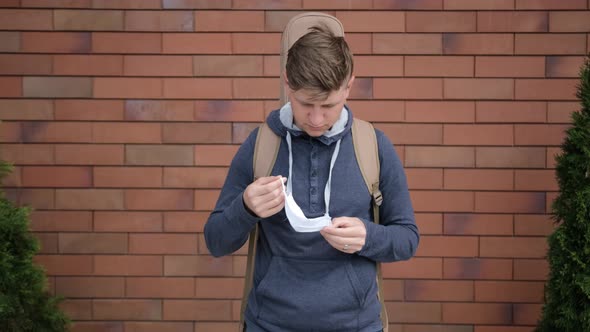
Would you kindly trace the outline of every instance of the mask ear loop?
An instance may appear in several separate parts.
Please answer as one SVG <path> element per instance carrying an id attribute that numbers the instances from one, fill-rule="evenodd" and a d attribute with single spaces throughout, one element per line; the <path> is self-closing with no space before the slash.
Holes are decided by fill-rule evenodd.
<path id="1" fill-rule="evenodd" d="M 287 130 L 287 134 L 286 139 L 288 147 L 289 155 L 289 171 L 288 175 L 287 188 L 285 192 L 286 194 L 288 193 L 292 193 L 292 168 L 293 162 L 292 149 L 291 136 L 289 132 Z"/>
<path id="2" fill-rule="evenodd" d="M 339 153 L 340 147 L 341 139 L 339 139 L 336 144 L 336 146 L 331 159 L 329 174 L 328 180 L 325 187 L 324 193 L 325 203 L 326 209 L 325 216 L 329 216 L 329 209 L 330 201 L 331 189 L 332 171 Z"/>

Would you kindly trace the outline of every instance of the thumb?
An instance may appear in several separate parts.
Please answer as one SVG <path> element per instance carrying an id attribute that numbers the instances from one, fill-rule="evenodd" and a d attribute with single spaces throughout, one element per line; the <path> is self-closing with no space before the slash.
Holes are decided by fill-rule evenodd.
<path id="1" fill-rule="evenodd" d="M 349 218 L 342 217 L 332 218 L 332 226 L 335 228 L 343 228 L 351 226 L 351 224 L 348 219 Z"/>

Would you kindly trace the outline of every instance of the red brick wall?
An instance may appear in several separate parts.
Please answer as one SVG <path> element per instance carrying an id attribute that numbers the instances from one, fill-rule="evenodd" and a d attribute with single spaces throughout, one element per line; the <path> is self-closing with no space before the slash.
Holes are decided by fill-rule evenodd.
<path id="1" fill-rule="evenodd" d="M 37 259 L 48 271 L 52 291 L 65 297 L 64 307 L 75 322 L 73 331 L 234 331 L 239 312 L 246 251 L 219 259 L 209 257 L 201 232 L 236 148 L 269 110 L 277 106 L 280 32 L 289 17 L 304 10 L 322 10 L 340 17 L 355 55 L 357 81 L 349 104 L 358 117 L 372 121 L 392 139 L 405 164 L 422 239 L 416 259 L 384 266 L 387 303 L 394 332 L 531 332 L 540 312 L 546 273 L 546 236 L 553 228 L 547 213 L 557 190 L 552 161 L 568 125 L 570 112 L 579 108 L 574 95 L 578 69 L 590 47 L 590 13 L 588 0 L 352 0 L 348 1 L 142 0 L 115 1 L 3 0 L 0 15 L 0 157 L 17 165 L 6 184 L 8 195 L 17 202 L 33 206 L 32 228 L 44 246 Z"/>

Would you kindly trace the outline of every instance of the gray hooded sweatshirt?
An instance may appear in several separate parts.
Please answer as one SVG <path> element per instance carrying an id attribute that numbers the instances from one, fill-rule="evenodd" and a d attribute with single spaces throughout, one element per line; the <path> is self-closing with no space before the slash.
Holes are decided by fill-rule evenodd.
<path id="1" fill-rule="evenodd" d="M 230 254 L 243 247 L 256 223 L 261 227 L 252 288 L 248 298 L 246 317 L 248 331 L 304 331 L 375 332 L 382 328 L 376 281 L 376 262 L 390 262 L 410 259 L 417 249 L 419 237 L 403 167 L 389 139 L 381 131 L 376 130 L 380 167 L 380 188 L 384 197 L 380 210 L 380 225 L 373 222 L 371 199 L 355 157 L 351 129 L 353 117 L 349 109 L 345 108 L 348 113 L 344 130 L 333 136 L 310 137 L 302 131 L 286 127 L 281 120 L 279 110 L 273 111 L 267 118 L 268 125 L 282 140 L 272 175 L 288 176 L 289 154 L 285 138 L 288 129 L 292 136 L 293 166 L 292 174 L 293 196 L 307 218 L 319 217 L 325 214 L 324 188 L 328 179 L 331 159 L 337 140 L 341 138 L 341 147 L 333 169 L 329 213 L 331 217 L 358 217 L 365 225 L 367 233 L 365 246 L 358 253 L 350 254 L 334 249 L 319 232 L 305 233 L 295 232 L 287 219 L 284 209 L 269 218 L 258 218 L 247 211 L 243 202 L 242 195 L 247 186 L 253 182 L 253 155 L 257 129 L 252 132 L 236 153 L 218 201 L 205 226 L 205 237 L 208 250 L 216 257 Z"/>

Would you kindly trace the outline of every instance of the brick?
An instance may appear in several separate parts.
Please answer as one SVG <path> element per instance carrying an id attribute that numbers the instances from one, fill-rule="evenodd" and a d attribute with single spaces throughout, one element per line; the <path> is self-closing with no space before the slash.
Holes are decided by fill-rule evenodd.
<path id="1" fill-rule="evenodd" d="M 70 298 L 81 298 L 90 297 L 97 298 L 120 297 L 124 296 L 124 278 L 98 277 L 56 277 L 56 293 L 59 295 Z"/>
<path id="2" fill-rule="evenodd" d="M 398 122 L 404 121 L 404 102 L 400 101 L 356 100 L 347 100 L 347 105 L 352 111 L 355 117 L 368 121 Z"/>
<path id="3" fill-rule="evenodd" d="M 442 234 L 443 222 L 441 213 L 415 213 L 416 222 L 421 234 L 428 235 L 438 235 Z"/>
<path id="4" fill-rule="evenodd" d="M 0 77 L 0 97 L 19 97 L 23 96 L 23 78 L 19 77 Z"/>
<path id="5" fill-rule="evenodd" d="M 341 21 L 347 32 L 369 32 L 373 33 L 384 32 L 404 32 L 405 26 L 404 12 L 384 11 L 336 11 L 336 17 Z"/>
<path id="6" fill-rule="evenodd" d="M 544 281 L 548 279 L 549 271 L 549 265 L 546 259 L 514 259 L 514 280 L 533 280 Z"/>
<path id="7" fill-rule="evenodd" d="M 559 189 L 555 173 L 553 170 L 515 170 L 515 190 L 542 191 L 558 191 Z"/>
<path id="8" fill-rule="evenodd" d="M 229 123 L 176 123 L 172 124 L 163 124 L 163 128 L 162 132 L 163 136 L 163 142 L 168 143 L 230 143 L 231 135 Z"/>
<path id="9" fill-rule="evenodd" d="M 462 0 L 444 0 L 444 9 L 447 10 L 509 10 L 514 9 L 514 0 L 500 0 L 490 1 L 482 0 L 484 1 Z"/>
<path id="10" fill-rule="evenodd" d="M 75 300 L 71 299 L 69 300 L 64 300 L 60 303 L 59 308 L 63 310 L 72 320 L 90 320 L 92 315 L 91 309 L 91 300 Z"/>
<path id="11" fill-rule="evenodd" d="M 0 102 L 0 120 L 52 120 L 54 116 L 54 111 L 53 102 L 49 100 L 34 100 L 12 99 L 2 99 Z"/>
<path id="12" fill-rule="evenodd" d="M 31 222 L 30 225 L 32 231 L 43 232 L 77 232 L 92 231 L 92 213 L 88 211 L 32 211 L 30 217 Z"/>
<path id="13" fill-rule="evenodd" d="M 272 9 L 300 9 L 302 5 L 302 0 L 286 0 L 282 1 L 266 0 L 256 1 L 256 3 L 246 0 L 234 0 L 232 8 L 237 9 Z"/>
<path id="14" fill-rule="evenodd" d="M 59 243 L 58 237 L 56 233 L 37 233 L 33 234 L 39 241 L 40 245 L 40 249 L 39 254 L 58 254 L 58 241 Z M 52 284 L 56 284 L 53 281 Z"/>
<path id="15" fill-rule="evenodd" d="M 373 52 L 372 45 L 372 38 L 373 34 L 367 33 L 350 33 L 346 35 L 346 40 L 352 53 L 356 55 L 365 54 L 370 54 Z"/>
<path id="16" fill-rule="evenodd" d="M 21 40 L 21 36 L 20 32 L 10 32 L 0 31 L 0 39 L 3 43 L 0 43 L 0 52 L 18 52 L 20 48 Z"/>
<path id="17" fill-rule="evenodd" d="M 581 57 L 559 56 L 548 56 L 546 62 L 546 77 L 555 77 L 574 78 L 579 76 L 580 69 L 584 63 L 584 59 Z"/>
<path id="18" fill-rule="evenodd" d="M 220 33 L 216 34 L 212 33 L 167 33 L 162 36 L 162 49 L 163 53 L 185 54 L 227 54 L 232 53 L 231 35 L 228 33 Z"/>
<path id="19" fill-rule="evenodd" d="M 201 122 L 218 121 L 234 121 L 247 122 L 249 121 L 260 122 L 264 120 L 264 116 L 263 111 L 264 107 L 262 101 L 226 100 L 199 100 L 194 101 L 195 117 L 196 120 Z"/>
<path id="20" fill-rule="evenodd" d="M 513 219 L 511 215 L 497 214 L 444 214 L 444 234 L 461 235 L 513 235 Z"/>
<path id="21" fill-rule="evenodd" d="M 372 99 L 374 94 L 373 82 L 373 78 L 356 78 L 350 90 L 349 99 Z"/>
<path id="22" fill-rule="evenodd" d="M 89 167 L 64 167 L 42 166 L 28 166 L 22 168 L 22 185 L 28 187 L 88 187 L 92 186 L 92 169 Z"/>
<path id="23" fill-rule="evenodd" d="M 427 34 L 429 33 L 420 34 L 402 33 L 404 34 L 382 33 L 380 34 L 372 34 L 372 51 L 376 54 L 438 54 L 442 53 L 442 34 Z"/>
<path id="24" fill-rule="evenodd" d="M 161 276 L 163 273 L 163 260 L 160 256 L 152 255 L 94 255 L 94 275 L 129 276 Z M 129 286 L 132 284 L 128 283 L 126 284 Z"/>
<path id="25" fill-rule="evenodd" d="M 72 332 L 101 332 L 105 331 L 114 332 L 123 332 L 123 322 L 83 322 L 72 322 Z"/>
<path id="26" fill-rule="evenodd" d="M 166 98 L 187 98 L 196 99 L 225 98 L 231 98 L 232 89 L 231 86 L 231 80 L 224 78 L 165 78 L 163 81 L 163 96 Z"/>
<path id="27" fill-rule="evenodd" d="M 11 172 L 3 177 L 1 182 L 4 187 L 18 187 L 22 186 L 22 169 L 19 167 L 14 167 L 9 171 Z"/>
<path id="28" fill-rule="evenodd" d="M 569 79 L 517 79 L 515 83 L 515 98 L 518 99 L 545 100 L 572 100 L 576 99 L 575 92 L 576 94 L 576 85 L 579 80 Z"/>
<path id="29" fill-rule="evenodd" d="M 465 324 L 512 324 L 512 304 L 476 303 L 442 303 L 442 320 L 444 323 Z"/>
<path id="30" fill-rule="evenodd" d="M 216 320 L 227 321 L 231 320 L 231 301 L 211 300 L 204 301 L 200 300 L 164 300 L 163 313 L 163 318 L 166 320 L 194 320 L 198 321 L 203 320 Z"/>
<path id="31" fill-rule="evenodd" d="M 443 183 L 442 169 L 427 169 L 413 168 L 409 168 L 405 170 L 407 178 L 408 184 L 409 189 L 442 189 Z"/>
<path id="32" fill-rule="evenodd" d="M 93 39 L 90 32 L 21 32 L 21 52 L 38 53 L 86 53 L 97 50 L 92 45 Z"/>
<path id="33" fill-rule="evenodd" d="M 194 152 L 195 159 L 194 164 L 198 166 L 229 166 L 232 160 L 238 149 L 238 146 L 234 145 L 196 145 Z"/>
<path id="34" fill-rule="evenodd" d="M 232 91 L 233 98 L 240 99 L 277 99 L 279 94 L 279 80 L 275 78 L 237 78 L 233 80 Z"/>
<path id="35" fill-rule="evenodd" d="M 162 39 L 162 35 L 157 33 L 147 33 L 101 32 L 94 32 L 92 35 L 92 51 L 95 53 L 113 53 L 117 54 L 138 53 L 161 53 L 162 50 L 167 50 L 162 46 L 166 43 Z"/>
<path id="36" fill-rule="evenodd" d="M 162 169 L 158 167 L 95 167 L 93 174 L 93 183 L 94 187 L 123 187 L 127 188 L 152 187 L 158 187 L 162 185 Z"/>
<path id="37" fill-rule="evenodd" d="M 565 133 L 569 126 L 570 125 L 561 125 L 553 124 L 549 125 L 537 124 L 526 125 L 524 124 L 515 125 L 515 144 L 520 145 L 560 145 L 565 137 Z"/>
<path id="38" fill-rule="evenodd" d="M 192 76 L 193 67 L 191 57 L 187 56 L 134 56 L 128 55 L 124 57 L 124 74 L 127 76 Z"/>
<path id="39" fill-rule="evenodd" d="M 411 76 L 438 77 L 473 77 L 474 71 L 474 62 L 473 57 L 455 56 L 405 56 L 404 76 Z"/>
<path id="40" fill-rule="evenodd" d="M 35 209 L 55 209 L 55 190 L 51 189 L 25 189 L 19 188 L 14 190 L 6 189 L 6 197 L 13 202 L 18 206 L 29 206 Z"/>
<path id="41" fill-rule="evenodd" d="M 543 213 L 545 210 L 545 193 L 527 192 L 477 192 L 475 195 L 475 210 L 478 212 L 495 212 L 530 213 Z"/>
<path id="42" fill-rule="evenodd" d="M 544 258 L 547 251 L 547 242 L 545 237 L 482 237 L 480 240 L 480 257 L 487 257 L 518 258 Z"/>
<path id="43" fill-rule="evenodd" d="M 515 215 L 515 235 L 532 236 L 547 236 L 551 234 L 555 229 L 556 225 L 551 215 L 531 215 L 529 214 L 525 215 Z"/>
<path id="44" fill-rule="evenodd" d="M 103 31 L 122 30 L 124 19 L 122 11 L 112 10 L 53 10 L 53 25 L 56 30 L 70 30 L 93 31 Z"/>
<path id="45" fill-rule="evenodd" d="M 456 236 L 422 236 L 421 238 L 420 245 L 417 250 L 416 257 L 473 257 L 478 255 L 478 237 Z"/>
<path id="46" fill-rule="evenodd" d="M 255 123 L 236 123 L 232 124 L 232 143 L 235 144 L 242 144 L 251 133 L 253 130 L 259 126 L 259 124 Z"/>
<path id="47" fill-rule="evenodd" d="M 112 299 L 107 300 L 93 300 L 93 318 L 99 320 L 158 320 L 162 319 L 162 300 L 144 300 Z"/>
<path id="48" fill-rule="evenodd" d="M 275 10 L 271 11 L 265 11 L 264 26 L 264 31 L 271 32 L 278 32 L 282 33 L 284 30 L 287 24 L 291 19 L 297 15 L 304 13 L 303 11 L 284 11 Z M 333 16 L 336 13 L 332 13 Z"/>
<path id="49" fill-rule="evenodd" d="M 100 77 L 94 78 L 94 82 L 92 95 L 96 98 L 159 98 L 163 97 L 162 79 L 156 78 L 124 78 L 120 77 L 114 78 L 103 78 Z"/>
<path id="50" fill-rule="evenodd" d="M 445 124 L 444 127 L 443 144 L 448 145 L 463 145 L 468 143 L 471 145 L 513 145 L 514 141 L 513 126 L 509 125 L 485 125 L 479 124 L 475 125 L 463 124 Z"/>
<path id="51" fill-rule="evenodd" d="M 157 0 L 92 0 L 92 8 L 107 8 L 130 9 L 158 9 L 162 8 L 161 1 Z"/>
<path id="52" fill-rule="evenodd" d="M 444 188 L 452 190 L 510 190 L 514 189 L 513 170 L 492 170 L 470 169 L 444 169 Z"/>
<path id="53" fill-rule="evenodd" d="M 198 331 L 209 331 L 228 332 L 232 332 L 237 331 L 239 327 L 237 322 L 195 322 L 195 330 Z"/>
<path id="54" fill-rule="evenodd" d="M 489 122 L 512 123 L 536 123 L 541 123 L 546 122 L 547 103 L 543 102 L 525 101 L 476 101 L 476 122 Z"/>
<path id="55" fill-rule="evenodd" d="M 44 8 L 44 7 L 51 8 L 86 8 L 91 7 L 91 0 L 31 0 L 20 0 L 21 7 L 30 7 L 35 8 L 39 7 Z"/>
<path id="56" fill-rule="evenodd" d="M 389 318 L 389 322 L 420 323 L 438 323 L 442 321 L 441 304 L 434 302 L 387 302 L 386 305 L 388 313 L 390 313 Z"/>
<path id="57" fill-rule="evenodd" d="M 547 32 L 549 25 L 549 18 L 547 12 L 528 12 L 518 11 L 506 12 L 495 11 L 491 12 L 477 12 L 477 32 Z"/>
<path id="58" fill-rule="evenodd" d="M 477 326 L 475 332 L 531 332 L 533 328 L 529 327 L 506 326 Z"/>
<path id="59" fill-rule="evenodd" d="M 89 137 L 91 133 L 90 128 L 90 123 L 60 122 L 44 122 L 39 121 L 35 122 L 26 122 L 22 123 L 22 142 L 57 142 L 61 143 L 68 142 L 85 143 L 90 142 L 91 138 Z"/>
<path id="60" fill-rule="evenodd" d="M 303 8 L 306 9 L 371 9 L 372 5 L 371 3 L 366 1 L 360 0 L 355 0 L 344 2 L 337 0 L 303 0 Z"/>
<path id="61" fill-rule="evenodd" d="M 163 189 L 143 190 L 138 189 L 136 190 L 125 190 L 125 208 L 131 210 L 192 210 L 194 199 L 192 190 L 167 190 Z"/>
<path id="62" fill-rule="evenodd" d="M 197 238 L 192 234 L 129 234 L 129 249 L 130 253 L 139 254 L 197 254 Z"/>
<path id="63" fill-rule="evenodd" d="M 164 232 L 187 233 L 202 233 L 204 230 L 204 226 L 210 214 L 206 212 L 164 212 Z"/>
<path id="64" fill-rule="evenodd" d="M 554 169 L 556 166 L 556 162 L 555 158 L 562 152 L 560 148 L 554 148 L 548 147 L 547 150 L 546 158 L 546 162 L 547 168 L 549 168 Z"/>
<path id="65" fill-rule="evenodd" d="M 414 209 L 419 212 L 471 212 L 474 208 L 474 197 L 472 192 L 450 191 L 445 192 L 437 191 L 412 191 L 411 196 L 414 203 Z"/>
<path id="66" fill-rule="evenodd" d="M 52 11 L 48 10 L 36 10 L 14 9 L 0 9 L 0 30 L 50 30 L 53 28 L 52 23 Z"/>
<path id="67" fill-rule="evenodd" d="M 539 321 L 541 317 L 541 313 L 543 305 L 541 304 L 519 304 L 513 304 L 513 315 L 514 323 L 520 325 L 536 325 Z"/>
<path id="68" fill-rule="evenodd" d="M 35 264 L 41 264 L 47 275 L 56 276 L 68 275 L 72 276 L 87 275 L 91 275 L 93 271 L 92 263 L 93 259 L 91 255 L 38 255 L 34 257 Z"/>
<path id="69" fill-rule="evenodd" d="M 412 301 L 473 301 L 474 297 L 474 285 L 472 281 L 454 281 L 422 280 L 408 280 L 404 282 L 405 288 L 405 301 Z"/>
<path id="70" fill-rule="evenodd" d="M 443 85 L 441 79 L 425 78 L 377 78 L 373 80 L 373 97 L 379 99 L 441 99 L 443 94 Z"/>
<path id="71" fill-rule="evenodd" d="M 458 78 L 444 78 L 444 99 L 514 99 L 514 81 L 510 79 L 480 79 Z"/>
<path id="72" fill-rule="evenodd" d="M 194 109 L 192 101 L 176 100 L 126 100 L 124 108 L 124 117 L 126 120 L 139 121 L 190 121 L 194 120 Z"/>
<path id="73" fill-rule="evenodd" d="M 232 276 L 232 270 L 233 268 L 231 255 L 220 258 L 214 258 L 210 256 L 202 256 L 204 255 L 194 256 L 182 255 L 180 256 L 164 256 L 164 270 L 165 276 Z"/>
<path id="74" fill-rule="evenodd" d="M 125 322 L 124 327 L 126 332 L 193 332 L 193 322 Z"/>
<path id="75" fill-rule="evenodd" d="M 514 37 L 510 34 L 491 34 L 455 33 L 444 33 L 442 37 L 443 54 L 461 54 L 488 55 L 494 54 L 497 55 L 508 54 L 512 54 L 514 50 Z"/>
<path id="76" fill-rule="evenodd" d="M 476 154 L 476 167 L 481 168 L 545 168 L 545 149 L 533 147 L 477 147 L 475 152 Z"/>
<path id="77" fill-rule="evenodd" d="M 23 95 L 26 97 L 92 97 L 92 80 L 88 78 L 58 77 L 23 77 Z"/>
<path id="78" fill-rule="evenodd" d="M 195 283 L 193 278 L 174 278 L 170 277 L 162 278 L 153 278 L 129 278 L 126 288 L 126 293 L 127 297 L 134 298 L 182 298 L 193 297 L 195 292 Z"/>
<path id="79" fill-rule="evenodd" d="M 418 325 L 404 325 L 404 328 L 403 332 L 473 332 L 473 326 L 465 325 L 429 325 L 422 324 Z M 391 324 L 390 326 L 390 331 L 392 331 Z"/>
<path id="80" fill-rule="evenodd" d="M 123 191 L 114 189 L 60 189 L 56 191 L 56 208 L 67 210 L 82 210 L 86 209 L 91 210 L 123 210 Z"/>
<path id="81" fill-rule="evenodd" d="M 473 167 L 475 164 L 475 152 L 473 148 L 469 147 L 422 147 L 412 146 L 406 148 L 405 155 L 405 167 Z"/>
<path id="82" fill-rule="evenodd" d="M 397 144 L 410 144 L 437 145 L 442 143 L 443 134 L 441 125 L 433 124 L 376 124 L 376 128 L 384 132 L 391 140 Z"/>
<path id="83" fill-rule="evenodd" d="M 0 54 L 0 66 L 3 70 L 3 75 L 44 75 L 51 74 L 52 68 L 52 61 L 51 56 L 47 55 L 27 54 Z"/>
<path id="84" fill-rule="evenodd" d="M 512 260 L 508 259 L 471 258 L 444 258 L 444 279 L 459 279 L 492 280 L 512 280 Z"/>
<path id="85" fill-rule="evenodd" d="M 161 213 L 147 212 L 118 212 L 106 211 L 104 212 L 98 211 L 94 213 L 94 232 L 161 232 L 163 229 L 163 218 Z"/>
<path id="86" fill-rule="evenodd" d="M 101 233 L 59 233 L 59 249 L 60 253 L 123 253 L 127 252 L 127 244 L 128 246 L 127 234 L 121 233 L 99 234 Z"/>
<path id="87" fill-rule="evenodd" d="M 211 211 L 214 207 L 219 196 L 220 190 L 195 190 L 195 210 L 203 211 Z"/>
<path id="88" fill-rule="evenodd" d="M 128 165 L 154 165 L 158 166 L 173 165 L 193 165 L 193 149 L 191 146 L 181 145 L 129 145 L 125 147 L 125 163 Z"/>
<path id="89" fill-rule="evenodd" d="M 167 31 L 194 31 L 194 14 L 190 11 L 125 11 L 125 31 Z"/>
<path id="90" fill-rule="evenodd" d="M 503 302 L 507 303 L 522 302 L 543 302 L 543 283 L 537 282 L 503 281 L 475 281 L 475 302 Z"/>
<path id="91" fill-rule="evenodd" d="M 194 68 L 193 72 L 195 76 L 258 76 L 262 75 L 263 69 L 263 60 L 261 56 L 250 56 L 246 55 L 240 56 L 214 56 L 202 55 L 200 56 L 194 56 L 192 60 L 193 62 L 192 68 Z"/>
<path id="92" fill-rule="evenodd" d="M 403 57 L 399 56 L 364 56 L 360 55 L 355 57 L 354 62 L 354 69 L 356 77 L 361 77 L 365 76 L 374 77 L 403 76 L 404 70 Z"/>
<path id="93" fill-rule="evenodd" d="M 584 11 L 576 12 L 569 11 L 567 12 L 550 12 L 549 16 L 550 22 L 550 32 L 590 32 L 590 14 L 588 11 Z"/>
<path id="94" fill-rule="evenodd" d="M 197 278 L 195 281 L 195 287 L 196 291 L 195 296 L 200 299 L 241 299 L 243 294 L 243 279 L 231 278 Z"/>
<path id="95" fill-rule="evenodd" d="M 432 122 L 436 123 L 445 122 L 473 122 L 475 118 L 475 102 L 457 101 L 409 101 L 404 104 L 406 104 L 406 121 L 411 122 Z"/>
<path id="96" fill-rule="evenodd" d="M 219 1 L 215 0 L 163 0 L 162 3 L 163 8 L 170 9 L 175 9 L 179 8 L 186 9 L 212 9 L 231 8 L 232 4 L 232 0 L 223 0 Z"/>
<path id="97" fill-rule="evenodd" d="M 164 187 L 180 188 L 221 188 L 227 175 L 227 168 L 215 167 L 208 167 L 190 168 L 184 167 L 180 168 L 168 167 L 164 169 L 163 184 Z"/>
<path id="98" fill-rule="evenodd" d="M 78 100 L 74 99 L 68 99 L 64 100 L 55 100 L 54 103 L 56 120 L 96 120 L 100 121 L 111 120 L 123 120 L 123 109 L 124 105 L 123 101 L 117 100 L 94 100 L 82 99 Z"/>
<path id="99" fill-rule="evenodd" d="M 515 54 L 563 55 L 572 54 L 583 54 L 586 52 L 585 47 L 586 43 L 584 34 L 568 34 L 565 33 L 561 34 L 515 34 Z"/>
<path id="100" fill-rule="evenodd" d="M 94 76 L 108 76 L 121 75 L 123 72 L 123 59 L 121 56 L 111 55 L 53 55 L 53 73 L 56 75 L 64 75 L 79 76 L 83 75 Z"/>
<path id="101" fill-rule="evenodd" d="M 443 10 L 443 0 L 416 0 L 412 1 L 396 0 L 373 0 L 373 7 L 376 9 L 383 9 L 406 10 Z"/>
<path id="102" fill-rule="evenodd" d="M 54 146 L 47 144 L 2 144 L 0 151 L 0 159 L 19 165 L 31 165 L 50 164 L 54 164 Z M 6 122 L 0 124 L 0 128 L 2 128 L 2 132 L 6 130 Z"/>
<path id="103" fill-rule="evenodd" d="M 158 123 L 141 123 L 119 122 L 97 122 L 92 124 L 92 128 L 93 142 L 98 143 L 158 143 L 162 142 L 161 131 L 161 125 Z"/>
<path id="104" fill-rule="evenodd" d="M 264 31 L 264 21 L 265 17 L 264 12 L 260 11 L 209 11 L 195 11 L 194 17 L 195 23 L 195 31 L 212 31 L 216 32 L 225 31 L 231 31 L 244 32 L 248 31 L 253 32 L 260 31 Z"/>
<path id="105" fill-rule="evenodd" d="M 476 32 L 476 12 L 429 12 L 411 11 L 406 13 L 406 32 Z"/>
<path id="106" fill-rule="evenodd" d="M 477 56 L 475 63 L 475 76 L 480 77 L 545 77 L 545 57 L 536 57 L 520 56 L 516 57 L 500 56 L 491 57 L 485 56 Z"/>
<path id="107" fill-rule="evenodd" d="M 553 212 L 552 209 L 552 205 L 555 200 L 559 194 L 558 192 L 547 192 L 546 199 L 546 206 L 545 213 L 547 213 L 548 214 Z"/>
<path id="108" fill-rule="evenodd" d="M 573 0 L 565 2 L 558 0 L 515 0 L 515 8 L 519 10 L 522 9 L 549 10 L 562 9 L 586 9 L 587 5 L 585 0 Z"/>
<path id="109" fill-rule="evenodd" d="M 99 145 L 81 144 L 72 145 L 66 144 L 60 144 L 55 147 L 55 164 L 74 165 L 119 165 L 124 163 L 124 149 L 123 145 L 111 145 L 103 144 Z"/>

